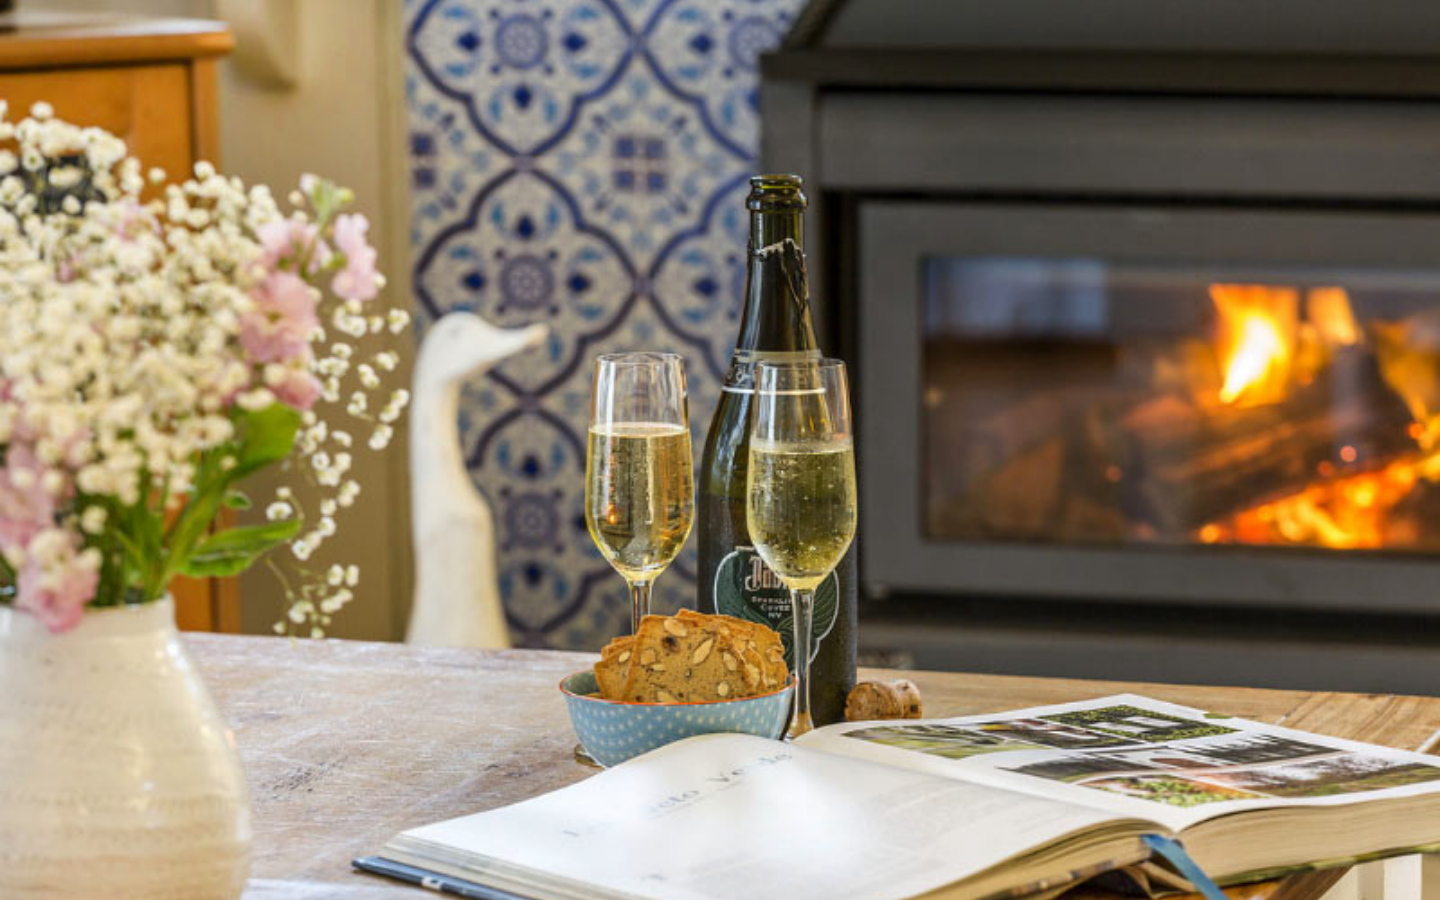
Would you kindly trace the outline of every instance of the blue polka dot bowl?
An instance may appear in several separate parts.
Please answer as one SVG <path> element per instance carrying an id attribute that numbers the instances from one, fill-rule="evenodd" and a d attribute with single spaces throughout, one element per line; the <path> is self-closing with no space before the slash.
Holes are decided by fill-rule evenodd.
<path id="1" fill-rule="evenodd" d="M 787 727 L 794 684 L 793 678 L 780 690 L 759 696 L 721 701 L 681 703 L 643 703 L 607 700 L 599 696 L 594 671 L 587 670 L 570 675 L 561 682 L 560 688 L 566 699 L 573 728 L 581 743 L 593 759 L 608 767 L 672 742 L 698 735 L 712 733 L 744 733 L 771 739 L 779 738 Z"/>

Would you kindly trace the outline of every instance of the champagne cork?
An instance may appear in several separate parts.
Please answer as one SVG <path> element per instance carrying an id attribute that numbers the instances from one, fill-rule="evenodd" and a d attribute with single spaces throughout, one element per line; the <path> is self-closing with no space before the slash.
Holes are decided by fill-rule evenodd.
<path id="1" fill-rule="evenodd" d="M 845 720 L 850 721 L 866 721 L 882 719 L 917 719 L 922 717 L 922 702 L 919 689 L 912 681 L 902 679 L 889 682 L 865 681 L 857 683 L 848 696 L 845 707 Z"/>

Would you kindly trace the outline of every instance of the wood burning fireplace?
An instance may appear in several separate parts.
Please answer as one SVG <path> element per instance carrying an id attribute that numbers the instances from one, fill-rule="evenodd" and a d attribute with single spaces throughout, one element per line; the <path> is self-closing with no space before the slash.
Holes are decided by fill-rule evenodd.
<path id="1" fill-rule="evenodd" d="M 763 165 L 809 175 L 812 279 L 829 340 L 855 367 L 862 492 L 862 646 L 901 651 L 925 664 L 1100 677 L 1117 665 L 1140 677 L 1421 692 L 1440 679 L 1440 61 L 1440 11 L 1418 0 L 1351 5 L 1307 2 L 1178 4 L 1029 2 L 1017 3 L 852 1 L 811 3 L 780 51 L 763 58 Z"/>

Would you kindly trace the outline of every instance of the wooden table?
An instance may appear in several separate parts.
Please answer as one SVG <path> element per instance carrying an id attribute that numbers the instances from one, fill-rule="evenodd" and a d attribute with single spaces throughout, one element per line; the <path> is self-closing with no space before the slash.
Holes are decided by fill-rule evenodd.
<path id="1" fill-rule="evenodd" d="M 212 690 L 236 732 L 252 790 L 256 833 L 251 881 L 245 900 L 413 900 L 427 893 L 350 871 L 350 859 L 374 851 L 400 830 L 526 799 L 585 778 L 592 772 L 571 760 L 574 737 L 556 686 L 563 676 L 591 664 L 593 655 L 536 651 L 489 652 L 336 641 L 319 642 L 193 634 L 186 637 Z M 1026 678 L 921 672 L 905 674 L 921 687 L 929 717 L 983 713 L 1131 691 L 1174 702 L 1321 733 L 1414 749 L 1432 749 L 1440 738 L 1440 699 Z M 1313 890 L 1286 893 L 1289 900 L 1315 895 Z"/>

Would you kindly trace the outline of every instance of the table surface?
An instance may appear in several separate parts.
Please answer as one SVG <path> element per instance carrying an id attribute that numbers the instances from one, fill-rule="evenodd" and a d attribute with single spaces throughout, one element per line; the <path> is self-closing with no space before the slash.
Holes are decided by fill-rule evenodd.
<path id="1" fill-rule="evenodd" d="M 189 634 L 186 640 L 235 733 L 248 775 L 255 814 L 254 858 L 245 900 L 402 900 L 434 895 L 350 870 L 351 858 L 374 852 L 401 830 L 516 802 L 576 782 L 592 773 L 570 758 L 575 741 L 557 686 L 563 676 L 591 665 L 594 655 L 543 651 L 488 651 L 414 647 L 391 644 Z M 1409 749 L 1433 750 L 1440 739 L 1440 699 L 1428 698 L 1030 678 L 950 673 L 906 672 L 921 689 L 927 717 L 983 713 L 1130 692 L 1289 727 Z M 902 673 L 869 671 L 863 677 L 894 677 Z"/>

